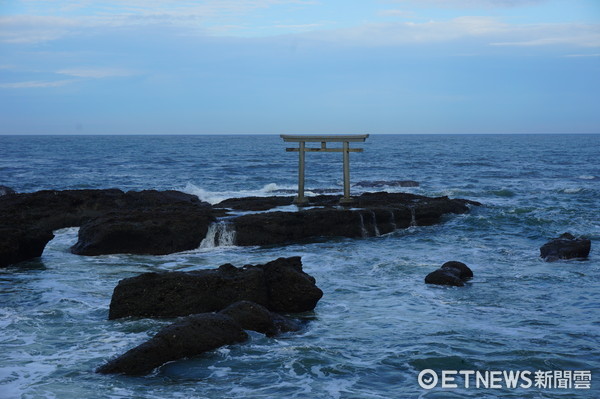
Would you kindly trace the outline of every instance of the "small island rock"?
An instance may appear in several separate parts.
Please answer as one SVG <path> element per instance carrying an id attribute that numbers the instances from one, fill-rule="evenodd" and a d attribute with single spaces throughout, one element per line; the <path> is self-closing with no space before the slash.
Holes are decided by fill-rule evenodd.
<path id="1" fill-rule="evenodd" d="M 425 283 L 428 284 L 442 285 L 457 286 L 464 286 L 466 281 L 467 281 L 473 277 L 473 272 L 468 266 L 461 262 L 455 261 L 450 261 L 445 263 L 438 269 L 428 274 L 425 278 Z"/>
<path id="2" fill-rule="evenodd" d="M 545 244 L 540 249 L 540 255 L 545 261 L 550 262 L 562 259 L 571 259 L 576 258 L 583 259 L 588 257 L 591 247 L 591 242 L 589 239 L 581 238 L 577 238 L 569 233 L 565 233 L 557 238 L 551 240 Z"/>

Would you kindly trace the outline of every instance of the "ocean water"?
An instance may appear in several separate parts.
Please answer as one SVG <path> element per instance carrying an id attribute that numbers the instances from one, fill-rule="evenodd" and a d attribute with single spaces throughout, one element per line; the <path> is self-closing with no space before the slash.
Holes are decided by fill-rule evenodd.
<path id="1" fill-rule="evenodd" d="M 0 270 L 0 398 L 578 398 L 599 398 L 600 392 L 600 135 L 372 135 L 362 146 L 364 153 L 351 153 L 351 180 L 416 180 L 421 186 L 387 190 L 472 199 L 486 205 L 463 215 L 448 216 L 443 224 L 427 227 L 413 227 L 379 237 L 319 240 L 313 243 L 263 248 L 226 246 L 160 256 L 120 255 L 85 257 L 70 254 L 69 247 L 76 242 L 77 228 L 59 230 L 40 259 Z M 222 348 L 195 358 L 171 362 L 145 378 L 94 374 L 94 368 L 147 339 L 169 322 L 146 319 L 107 320 L 110 296 L 118 280 L 149 271 L 206 269 L 230 262 L 235 265 L 263 263 L 281 256 L 302 256 L 305 271 L 314 276 L 324 295 L 314 312 L 300 315 L 309 322 L 304 332 L 271 338 L 252 333 L 248 343 Z M 124 190 L 179 189 L 213 203 L 229 197 L 276 194 L 296 188 L 297 154 L 284 152 L 286 144 L 277 136 L 0 136 L 0 183 L 23 193 L 44 189 L 120 188 Z M 458 388 L 421 389 L 417 377 L 423 369 L 452 370 L 590 371 L 591 389 L 553 389 L 537 387 L 510 389 L 465 388 L 458 377 Z M 544 263 L 539 257 L 539 246 L 566 231 L 592 239 L 590 259 Z M 341 154 L 307 153 L 306 188 L 341 190 L 342 169 Z M 471 267 L 476 277 L 464 288 L 424 285 L 424 276 L 448 260 L 460 260 Z"/>

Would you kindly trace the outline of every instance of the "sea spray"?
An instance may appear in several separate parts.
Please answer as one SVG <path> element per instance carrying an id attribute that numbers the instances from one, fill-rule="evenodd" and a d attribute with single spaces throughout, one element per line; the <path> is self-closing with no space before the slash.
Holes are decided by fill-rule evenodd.
<path id="1" fill-rule="evenodd" d="M 362 237 L 367 237 L 368 235 L 368 233 L 366 229 L 364 224 L 364 220 L 363 216 L 361 212 L 358 212 L 360 222 L 361 234 Z"/>
<path id="2" fill-rule="evenodd" d="M 394 232 L 397 228 L 397 225 L 395 221 L 395 215 L 393 210 L 390 210 L 391 217 L 390 219 Z"/>
<path id="3" fill-rule="evenodd" d="M 370 210 L 371 215 L 372 215 L 374 230 L 375 236 L 379 236 L 381 235 L 380 232 L 378 228 L 375 212 L 372 210 Z"/>
<path id="4" fill-rule="evenodd" d="M 235 246 L 235 237 L 236 233 L 232 223 L 222 221 L 217 222 L 213 223 L 209 226 L 206 236 L 202 241 L 199 248 L 203 249 L 216 248 L 214 247 Z"/>

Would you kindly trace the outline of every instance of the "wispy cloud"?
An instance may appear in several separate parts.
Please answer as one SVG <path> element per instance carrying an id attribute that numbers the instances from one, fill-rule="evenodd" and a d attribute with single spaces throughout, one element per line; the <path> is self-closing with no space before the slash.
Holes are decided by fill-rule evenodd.
<path id="1" fill-rule="evenodd" d="M 181 27 L 216 32 L 215 25 L 234 26 L 228 21 L 262 9 L 278 6 L 305 6 L 317 4 L 314 0 L 207 0 L 202 2 L 187 0 L 127 0 L 95 2 L 82 0 L 61 2 L 60 6 L 56 6 L 45 0 L 26 0 L 28 13 L 24 15 L 8 15 L 0 16 L 0 42 L 16 44 L 35 44 L 59 39 L 70 34 L 77 34 L 83 30 L 102 28 L 153 25 Z"/>
<path id="2" fill-rule="evenodd" d="M 7 83 L 0 83 L 0 88 L 5 89 L 20 89 L 43 88 L 52 88 L 64 86 L 72 83 L 77 80 L 69 79 L 71 80 L 47 81 L 30 81 Z"/>
<path id="3" fill-rule="evenodd" d="M 16 16 L 0 16 L 0 42 L 9 43 L 20 44 L 39 43 L 58 39 L 69 33 L 72 29 L 81 25 L 79 22 L 70 18 L 47 16 L 20 15 Z"/>
<path id="4" fill-rule="evenodd" d="M 498 46 L 519 46 L 523 47 L 540 46 L 563 45 L 582 47 L 600 47 L 600 29 L 595 25 L 570 23 L 568 24 L 547 24 L 529 25 L 521 26 L 515 33 L 516 38 L 512 40 L 492 42 L 491 45 Z"/>
<path id="5" fill-rule="evenodd" d="M 414 12 L 404 10 L 396 9 L 388 9 L 386 10 L 380 10 L 377 14 L 380 16 L 389 16 L 396 17 L 411 18 L 415 16 Z"/>
<path id="6" fill-rule="evenodd" d="M 589 57 L 600 57 L 600 53 L 595 53 L 591 54 L 572 54 L 566 55 L 563 57 L 572 58 Z"/>
<path id="7" fill-rule="evenodd" d="M 317 28 L 321 27 L 324 25 L 321 23 L 312 23 L 310 24 L 294 24 L 284 25 L 286 24 L 275 25 L 274 27 L 279 29 L 294 30 L 313 30 Z"/>
<path id="8" fill-rule="evenodd" d="M 83 78 L 92 78 L 97 79 L 115 77 L 123 77 L 132 76 L 136 74 L 135 72 L 129 70 L 116 68 L 69 68 L 56 71 L 59 74 Z"/>
<path id="9" fill-rule="evenodd" d="M 492 17 L 465 16 L 445 21 L 374 23 L 345 29 L 309 33 L 311 39 L 369 46 L 382 46 L 447 42 L 459 40 L 478 39 L 481 43 L 496 46 L 535 46 L 564 45 L 580 47 L 600 47 L 600 31 L 596 25 L 571 23 L 567 24 L 510 24 Z"/>
<path id="10" fill-rule="evenodd" d="M 527 6 L 546 3 L 550 0 L 391 0 L 395 3 L 401 3 L 429 7 L 462 8 L 502 8 Z"/>

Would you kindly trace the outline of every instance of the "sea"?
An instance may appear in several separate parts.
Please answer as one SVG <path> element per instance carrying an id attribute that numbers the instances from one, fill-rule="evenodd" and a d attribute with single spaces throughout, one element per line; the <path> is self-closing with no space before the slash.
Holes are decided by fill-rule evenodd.
<path id="1" fill-rule="evenodd" d="M 59 229 L 40 258 L 0 270 L 0 399 L 185 398 L 600 398 L 600 135 L 372 135 L 363 143 L 350 144 L 365 151 L 350 154 L 351 182 L 383 181 L 381 187 L 352 187 L 353 196 L 366 191 L 401 192 L 475 200 L 483 204 L 464 215 L 448 215 L 440 225 L 416 226 L 379 236 L 359 239 L 331 238 L 280 246 L 238 247 L 232 242 L 163 256 L 115 255 L 85 257 L 71 254 L 69 248 L 77 241 L 78 228 Z M 181 190 L 214 204 L 228 197 L 291 195 L 297 186 L 298 153 L 284 151 L 297 144 L 284 142 L 278 135 L 193 135 L 49 136 L 0 136 L 0 183 L 19 192 L 74 189 Z M 111 294 L 119 280 L 146 272 L 207 270 L 228 262 L 234 265 L 259 264 L 285 256 L 301 256 L 305 271 L 315 277 L 324 295 L 313 312 L 296 315 L 306 323 L 304 330 L 271 338 L 251 332 L 249 342 L 224 347 L 193 358 L 170 362 L 144 377 L 96 374 L 95 368 L 148 339 L 173 320 L 133 319 L 107 320 Z M 310 152 L 306 156 L 306 195 L 335 190 L 342 192 L 342 154 Z M 589 238 L 593 244 L 589 259 L 545 262 L 539 257 L 539 246 L 565 232 Z M 425 285 L 424 277 L 447 261 L 462 261 L 474 271 L 474 277 L 464 288 Z M 417 180 L 419 187 L 397 187 L 393 181 Z M 509 381 L 511 372 L 519 379 L 513 387 Z"/>

